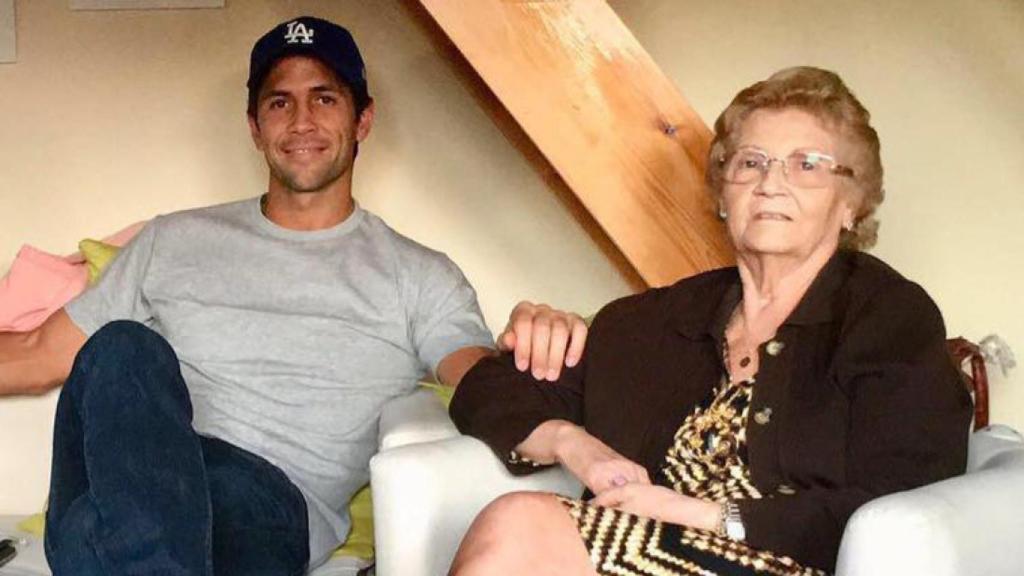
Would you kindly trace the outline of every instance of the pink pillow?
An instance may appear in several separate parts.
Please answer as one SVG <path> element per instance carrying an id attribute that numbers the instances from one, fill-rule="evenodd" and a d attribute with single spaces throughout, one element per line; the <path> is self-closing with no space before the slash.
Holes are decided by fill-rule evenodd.
<path id="1" fill-rule="evenodd" d="M 47 253 L 25 244 L 20 250 L 7 275 L 0 280 L 0 332 L 22 332 L 32 330 L 41 324 L 54 312 L 84 290 L 87 284 L 87 271 L 84 263 Z"/>
<path id="2" fill-rule="evenodd" d="M 40 325 L 51 315 L 84 290 L 88 283 L 88 273 L 84 258 L 77 252 L 66 257 L 50 254 L 25 244 L 20 250 L 7 275 L 0 279 L 0 332 L 23 332 L 32 330 Z M 103 242 L 120 247 L 127 243 L 147 223 L 143 221 L 131 225 L 105 238 Z"/>

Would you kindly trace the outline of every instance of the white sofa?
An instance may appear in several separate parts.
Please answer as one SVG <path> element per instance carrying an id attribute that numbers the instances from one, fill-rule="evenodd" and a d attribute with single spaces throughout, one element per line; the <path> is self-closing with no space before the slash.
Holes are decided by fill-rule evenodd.
<path id="1" fill-rule="evenodd" d="M 968 474 L 931 485 L 878 499 L 858 509 L 848 524 L 839 552 L 837 576 L 1024 576 L 1024 437 L 1007 427 L 992 426 L 974 433 L 970 438 Z M 378 576 L 444 576 L 463 535 L 476 514 L 495 497 L 511 491 L 544 490 L 579 497 L 582 486 L 562 469 L 554 468 L 526 477 L 512 477 L 482 441 L 459 435 L 440 403 L 428 394 L 420 393 L 390 404 L 381 419 L 381 450 L 371 461 Z"/>
<path id="2" fill-rule="evenodd" d="M 838 576 L 972 576 L 1024 576 L 1024 438 L 1007 427 L 993 426 L 971 435 L 967 475 L 918 489 L 881 498 L 861 508 L 849 522 L 839 554 Z M 371 461 L 378 576 L 437 576 L 445 574 L 463 534 L 477 513 L 494 498 L 512 490 L 545 490 L 576 497 L 582 492 L 579 482 L 557 467 L 526 477 L 512 477 L 482 442 L 460 435 L 432 391 L 422 390 L 388 404 L 380 419 L 379 452 Z M 22 538 L 17 559 L 0 570 L 0 576 L 49 576 L 40 540 L 14 529 L 19 518 L 0 516 L 0 533 Z M 339 558 L 312 572 L 310 576 L 354 576 L 363 564 L 355 559 Z"/>

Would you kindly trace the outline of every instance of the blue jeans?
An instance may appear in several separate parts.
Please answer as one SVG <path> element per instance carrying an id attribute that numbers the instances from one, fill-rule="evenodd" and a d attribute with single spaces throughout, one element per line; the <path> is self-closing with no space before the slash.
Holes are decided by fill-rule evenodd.
<path id="1" fill-rule="evenodd" d="M 218 439 L 199 436 L 192 428 L 192 407 L 176 356 L 170 345 L 153 331 L 136 322 L 120 321 L 106 325 L 86 341 L 59 398 L 55 422 L 53 462 L 44 547 L 54 576 L 186 575 L 197 576 L 302 575 L 308 563 L 307 507 L 301 493 L 278 468 L 258 456 Z"/>

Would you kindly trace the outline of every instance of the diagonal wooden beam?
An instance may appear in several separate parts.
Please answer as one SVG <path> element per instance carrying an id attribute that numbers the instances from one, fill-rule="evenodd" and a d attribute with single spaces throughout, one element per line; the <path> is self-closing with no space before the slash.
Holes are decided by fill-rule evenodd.
<path id="1" fill-rule="evenodd" d="M 658 286 L 732 261 L 731 249 L 702 183 L 706 155 L 712 134 L 604 0 L 419 0 L 554 167 L 606 233 L 649 285 Z"/>

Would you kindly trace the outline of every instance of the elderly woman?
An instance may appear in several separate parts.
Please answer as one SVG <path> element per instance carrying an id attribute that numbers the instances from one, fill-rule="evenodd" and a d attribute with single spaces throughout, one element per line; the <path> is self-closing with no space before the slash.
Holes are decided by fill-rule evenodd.
<path id="1" fill-rule="evenodd" d="M 533 492 L 508 495 L 489 505 L 474 522 L 451 569 L 454 575 L 817 574 L 833 570 L 843 527 L 856 508 L 875 497 L 937 481 L 964 471 L 971 402 L 946 354 L 942 316 L 923 289 L 860 249 L 871 246 L 878 226 L 872 215 L 883 198 L 879 142 L 865 109 L 835 73 L 807 67 L 784 70 L 740 92 L 716 122 L 707 180 L 736 251 L 737 266 L 707 273 L 611 303 L 595 317 L 583 359 L 553 383 L 539 383 L 517 370 L 509 356 L 482 361 L 463 379 L 450 410 L 459 430 L 485 440 L 516 474 L 557 462 L 577 476 L 589 490 L 582 501 Z"/>

